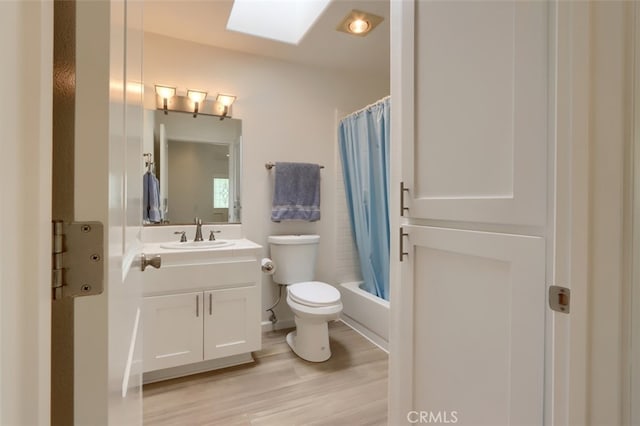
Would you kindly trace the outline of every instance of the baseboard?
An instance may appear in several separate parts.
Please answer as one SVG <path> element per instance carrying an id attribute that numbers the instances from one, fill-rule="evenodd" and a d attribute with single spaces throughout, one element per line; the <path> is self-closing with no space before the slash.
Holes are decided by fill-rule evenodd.
<path id="1" fill-rule="evenodd" d="M 385 339 L 373 332 L 357 321 L 349 317 L 343 313 L 338 321 L 340 321 L 372 343 L 388 354 L 388 343 Z M 263 333 L 273 331 L 284 329 L 293 328 L 295 327 L 295 320 L 291 317 L 290 319 L 280 320 L 273 324 L 269 321 L 263 321 L 261 324 Z"/>
<path id="2" fill-rule="evenodd" d="M 295 321 L 292 317 L 291 319 L 279 320 L 274 324 L 269 321 L 263 321 L 261 324 L 263 333 L 266 332 L 273 331 L 295 327 Z"/>
<path id="3" fill-rule="evenodd" d="M 339 320 L 375 345 L 388 354 L 389 354 L 388 346 L 388 342 L 380 336 L 373 332 L 357 321 L 349 317 L 343 313 Z"/>
<path id="4" fill-rule="evenodd" d="M 143 384 L 151 383 L 185 376 L 228 367 L 255 362 L 251 353 L 237 355 L 232 356 L 175 367 L 159 370 L 147 372 L 143 374 Z"/>

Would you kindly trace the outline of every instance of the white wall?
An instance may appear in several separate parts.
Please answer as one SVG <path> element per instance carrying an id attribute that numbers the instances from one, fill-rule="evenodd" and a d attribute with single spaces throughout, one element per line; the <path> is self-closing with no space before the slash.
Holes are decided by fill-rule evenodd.
<path id="1" fill-rule="evenodd" d="M 187 88 L 207 90 L 213 98 L 217 93 L 233 93 L 238 97 L 232 111 L 233 116 L 243 120 L 242 224 L 246 237 L 264 246 L 264 254 L 268 255 L 267 236 L 273 234 L 298 233 L 318 233 L 321 237 L 316 278 L 331 283 L 336 283 L 335 270 L 335 204 L 336 160 L 335 156 L 336 126 L 336 110 L 349 112 L 365 106 L 389 94 L 389 80 L 359 74 L 351 75 L 336 71 L 313 68 L 191 43 L 153 34 L 145 34 L 144 60 L 145 108 L 155 108 L 154 84 L 164 84 L 178 87 L 178 95 L 184 95 Z M 321 220 L 316 223 L 272 223 L 269 218 L 273 186 L 273 171 L 266 171 L 264 164 L 271 161 L 292 161 L 322 163 Z M 276 297 L 276 289 L 269 277 L 264 277 L 263 307 L 268 307 Z M 280 319 L 292 318 L 285 302 L 277 311 Z M 263 321 L 269 316 L 263 312 Z"/>
<path id="2" fill-rule="evenodd" d="M 44 1 L 0 2 L 0 49 L 3 53 L 3 65 L 0 69 L 0 89 L 4 99 L 0 107 L 0 126 L 2 133 L 0 144 L 0 236 L 0 361 L 0 424 L 10 426 L 49 424 L 50 403 L 51 251 L 51 192 L 52 84 L 53 2 Z"/>

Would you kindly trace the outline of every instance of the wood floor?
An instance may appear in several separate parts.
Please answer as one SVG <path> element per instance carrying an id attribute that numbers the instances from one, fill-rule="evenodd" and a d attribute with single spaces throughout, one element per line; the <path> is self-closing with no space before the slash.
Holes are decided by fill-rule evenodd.
<path id="1" fill-rule="evenodd" d="M 215 425 L 227 426 L 238 425 L 267 425 L 271 426 L 310 425 L 352 426 L 361 425 L 385 425 L 387 420 L 387 381 L 388 355 L 341 322 L 332 322 L 330 326 L 331 359 L 323 363 L 313 363 L 302 360 L 292 353 L 284 340 L 287 330 L 263 333 L 263 350 L 254 354 L 256 363 L 145 385 L 143 394 L 144 412 L 144 424 L 156 426 L 173 425 L 188 426 Z"/>

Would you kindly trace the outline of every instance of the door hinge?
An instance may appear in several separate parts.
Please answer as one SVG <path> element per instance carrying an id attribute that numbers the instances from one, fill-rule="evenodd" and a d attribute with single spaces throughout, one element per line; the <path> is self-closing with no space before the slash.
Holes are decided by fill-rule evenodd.
<path id="1" fill-rule="evenodd" d="M 409 255 L 409 253 L 404 251 L 404 237 L 408 237 L 410 235 L 407 233 L 405 233 L 403 227 L 400 227 L 399 232 L 399 262 L 403 262 L 404 257 Z"/>
<path id="2" fill-rule="evenodd" d="M 408 188 L 404 186 L 404 182 L 400 182 L 400 216 L 404 216 L 405 211 L 409 211 L 409 207 L 405 207 L 405 192 L 409 192 L 409 188 Z"/>
<path id="3" fill-rule="evenodd" d="M 549 286 L 549 304 L 551 309 L 555 311 L 568 314 L 570 311 L 570 294 L 571 292 L 569 288 L 558 286 Z"/>
<path id="4" fill-rule="evenodd" d="M 104 271 L 103 226 L 101 222 L 81 222 L 65 223 L 61 221 L 53 221 L 52 252 L 52 296 L 54 300 L 65 298 L 100 294 L 103 290 Z"/>

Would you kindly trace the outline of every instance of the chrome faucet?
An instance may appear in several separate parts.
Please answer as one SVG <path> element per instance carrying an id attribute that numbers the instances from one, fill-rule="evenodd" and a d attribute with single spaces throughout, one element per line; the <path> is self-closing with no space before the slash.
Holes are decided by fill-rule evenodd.
<path id="1" fill-rule="evenodd" d="M 202 232 L 202 221 L 197 216 L 194 220 L 196 227 L 196 232 L 195 236 L 194 241 L 203 241 Z"/>

